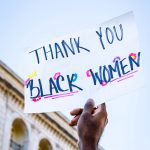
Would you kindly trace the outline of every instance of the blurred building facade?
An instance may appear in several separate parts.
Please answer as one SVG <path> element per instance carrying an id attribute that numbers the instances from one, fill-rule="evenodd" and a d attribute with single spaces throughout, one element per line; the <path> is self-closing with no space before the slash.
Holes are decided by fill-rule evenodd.
<path id="1" fill-rule="evenodd" d="M 66 118 L 62 114 L 58 112 L 48 113 L 30 114 L 26 114 L 23 112 L 24 104 L 24 83 L 22 79 L 18 76 L 0 60 L 0 150 L 77 150 L 77 133 L 75 129 L 69 126 Z"/>

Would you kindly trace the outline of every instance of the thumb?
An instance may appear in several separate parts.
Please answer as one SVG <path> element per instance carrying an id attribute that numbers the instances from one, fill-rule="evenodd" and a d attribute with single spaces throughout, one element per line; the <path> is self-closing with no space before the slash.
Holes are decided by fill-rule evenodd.
<path id="1" fill-rule="evenodd" d="M 99 105 L 97 109 L 97 113 L 95 114 L 95 118 L 97 121 L 104 122 L 104 123 L 108 122 L 107 117 L 107 115 L 106 106 L 104 102 L 103 104 Z"/>
<path id="2" fill-rule="evenodd" d="M 92 114 L 94 107 L 95 104 L 93 99 L 88 99 L 84 107 L 83 112 L 84 114 L 84 112 L 88 112 Z"/>

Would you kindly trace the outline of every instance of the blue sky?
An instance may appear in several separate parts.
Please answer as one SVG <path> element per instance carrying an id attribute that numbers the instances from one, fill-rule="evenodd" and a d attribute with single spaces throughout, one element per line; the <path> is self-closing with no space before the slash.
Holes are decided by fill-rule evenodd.
<path id="1" fill-rule="evenodd" d="M 134 12 L 139 32 L 140 48 L 143 53 L 143 66 L 144 70 L 145 86 L 133 92 L 106 103 L 108 111 L 109 122 L 101 140 L 101 145 L 107 150 L 150 150 L 150 103 L 149 92 L 150 90 L 149 85 L 150 81 L 148 79 L 150 75 L 150 68 L 149 70 L 150 59 L 148 58 L 150 54 L 149 49 L 150 37 L 149 39 L 150 31 L 150 2 L 147 0 L 139 1 L 141 0 L 126 0 L 122 1 L 116 0 L 117 1 L 107 0 L 103 1 L 97 0 L 79 0 L 73 1 L 65 0 L 61 1 L 43 0 L 44 1 L 36 0 L 31 0 L 21 1 L 17 0 L 9 1 L 4 1 L 0 0 L 0 47 L 0 59 L 3 61 L 19 75 L 23 78 L 24 67 L 22 59 L 27 48 L 33 45 L 41 46 L 42 45 L 49 40 L 72 33 L 84 30 L 86 28 L 90 28 L 112 18 L 120 15 L 132 10 Z M 69 110 L 64 113 L 69 117 Z"/>

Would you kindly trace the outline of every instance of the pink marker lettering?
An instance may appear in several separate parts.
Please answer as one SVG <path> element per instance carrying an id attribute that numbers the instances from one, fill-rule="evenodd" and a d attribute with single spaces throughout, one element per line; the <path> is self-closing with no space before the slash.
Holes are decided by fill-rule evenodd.
<path id="1" fill-rule="evenodd" d="M 87 77 L 91 77 L 91 72 L 92 71 L 88 70 L 86 72 Z"/>
<path id="2" fill-rule="evenodd" d="M 30 78 L 28 78 L 24 83 L 24 85 L 27 85 L 30 80 Z"/>
<path id="3" fill-rule="evenodd" d="M 33 98 L 32 100 L 35 102 L 39 101 L 40 99 L 41 101 L 41 96 L 37 97 L 39 98 Z"/>
<path id="4" fill-rule="evenodd" d="M 106 86 L 108 84 L 104 81 L 103 80 L 101 85 L 103 86 Z"/>
<path id="5" fill-rule="evenodd" d="M 134 53 L 130 53 L 129 56 L 133 58 L 135 61 L 136 57 L 136 54 Z"/>
<path id="6" fill-rule="evenodd" d="M 55 73 L 55 74 L 53 78 L 55 80 L 61 75 L 60 72 L 59 72 Z"/>

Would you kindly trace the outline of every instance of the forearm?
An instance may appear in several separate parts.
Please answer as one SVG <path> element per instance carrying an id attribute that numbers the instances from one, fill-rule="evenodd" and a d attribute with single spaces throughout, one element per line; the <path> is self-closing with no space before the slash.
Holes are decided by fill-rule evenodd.
<path id="1" fill-rule="evenodd" d="M 78 145 L 78 149 L 81 150 L 98 150 L 98 145 L 90 142 L 79 142 Z"/>

